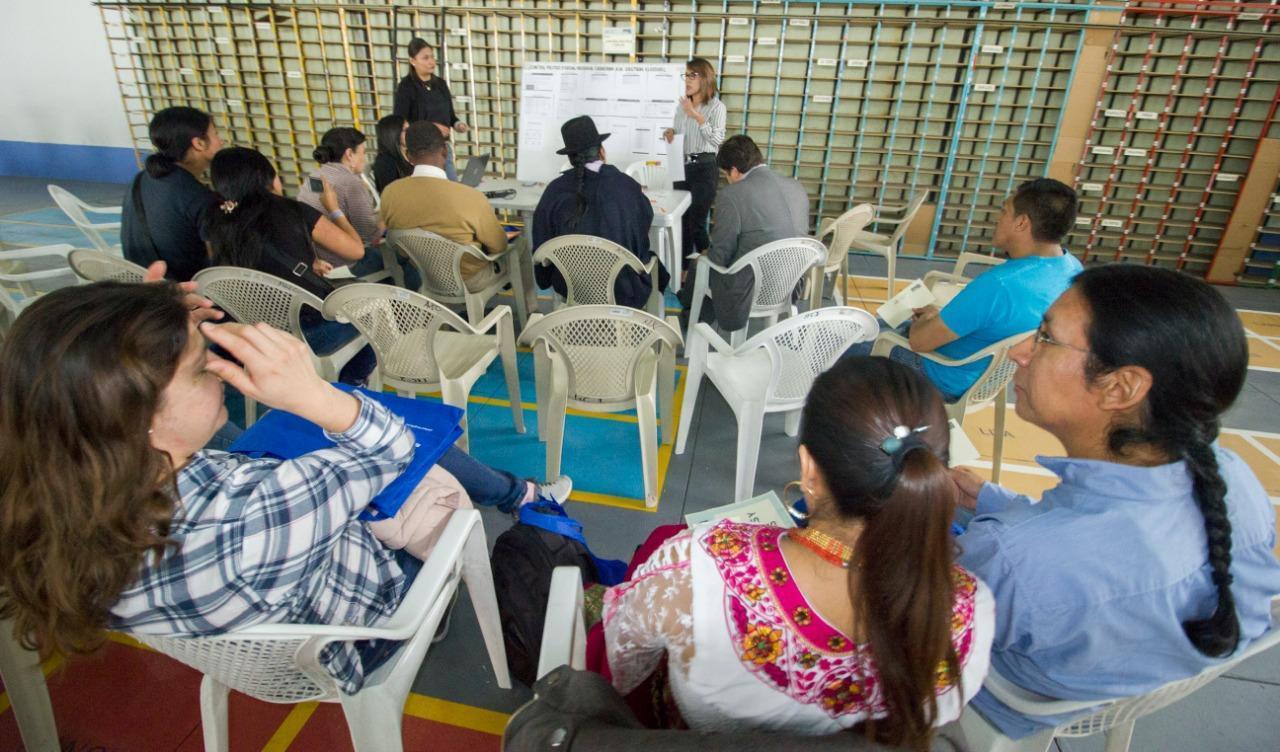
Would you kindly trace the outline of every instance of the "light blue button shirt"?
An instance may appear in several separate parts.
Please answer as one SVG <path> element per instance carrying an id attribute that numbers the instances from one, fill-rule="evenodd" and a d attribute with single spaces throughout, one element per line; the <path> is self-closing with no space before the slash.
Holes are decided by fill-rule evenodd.
<path id="1" fill-rule="evenodd" d="M 959 562 L 988 584 L 995 594 L 997 623 L 992 660 L 993 669 L 1019 686 L 1053 698 L 1085 700 L 1134 695 L 1200 672 L 1217 661 L 1198 652 L 1183 632 L 1182 621 L 1209 617 L 1216 605 L 1216 591 L 1211 582 L 1203 520 L 1195 502 L 1184 462 L 1144 468 L 1101 461 L 1039 457 L 1038 462 L 1062 478 L 1060 485 L 1044 493 L 1040 502 L 986 483 L 978 498 L 977 514 L 958 541 L 963 550 Z M 1242 634 L 1241 648 L 1269 629 L 1270 598 L 1280 592 L 1280 566 L 1275 557 L 1275 512 L 1265 491 L 1248 466 L 1232 451 L 1214 447 L 1228 490 L 1227 501 L 1232 529 L 1232 588 Z M 972 705 L 1006 735 L 1017 739 L 1065 717 L 1030 719 L 1014 712 L 983 690 Z"/>

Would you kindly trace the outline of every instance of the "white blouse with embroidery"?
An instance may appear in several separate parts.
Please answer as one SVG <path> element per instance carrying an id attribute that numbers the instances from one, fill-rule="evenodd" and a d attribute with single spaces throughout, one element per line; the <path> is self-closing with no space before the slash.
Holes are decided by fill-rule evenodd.
<path id="1" fill-rule="evenodd" d="M 666 651 L 673 695 L 684 720 L 692 729 L 704 731 L 755 729 L 813 734 L 834 732 L 886 713 L 870 646 L 856 643 L 826 622 L 805 600 L 792 578 L 778 543 L 783 531 L 775 527 L 723 521 L 693 528 L 666 541 L 636 572 L 632 579 L 609 590 L 605 596 L 604 629 L 608 660 L 615 688 L 625 695 L 651 674 Z M 978 692 L 988 669 L 994 626 L 994 602 L 987 586 L 963 568 L 956 566 L 952 640 L 961 669 L 960 689 L 939 675 L 936 726 L 957 719 L 965 703 Z"/>

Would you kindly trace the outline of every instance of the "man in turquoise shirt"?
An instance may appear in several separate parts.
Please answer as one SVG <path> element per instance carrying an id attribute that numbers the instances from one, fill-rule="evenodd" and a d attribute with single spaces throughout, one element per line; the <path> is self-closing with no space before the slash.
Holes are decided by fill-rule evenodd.
<path id="1" fill-rule="evenodd" d="M 922 370 L 950 401 L 958 398 L 980 377 L 990 360 L 950 368 L 918 357 L 916 353 L 936 352 L 950 359 L 961 359 L 1010 336 L 1035 329 L 1044 313 L 1083 267 L 1061 244 L 1074 222 L 1078 197 L 1071 188 L 1056 180 L 1045 178 L 1024 182 L 1004 204 L 991 242 L 1010 259 L 977 277 L 940 311 L 934 305 L 917 310 L 908 336 L 912 353 L 894 352 L 894 357 Z"/>

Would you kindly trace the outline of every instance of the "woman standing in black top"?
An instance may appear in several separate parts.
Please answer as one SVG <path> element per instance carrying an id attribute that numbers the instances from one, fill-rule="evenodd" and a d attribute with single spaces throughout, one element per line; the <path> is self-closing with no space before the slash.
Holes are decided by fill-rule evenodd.
<path id="1" fill-rule="evenodd" d="M 321 201 L 328 214 L 282 195 L 280 179 L 269 159 L 253 149 L 235 147 L 222 150 L 211 162 L 210 177 L 223 202 L 206 215 L 204 232 L 214 264 L 256 269 L 296 284 L 323 300 L 334 287 L 321 276 L 333 267 L 315 256 L 316 241 L 340 255 L 360 256 L 365 251 L 359 236 L 337 205 L 337 196 L 326 180 Z M 329 355 L 360 335 L 353 325 L 326 320 L 319 311 L 304 306 L 299 317 L 305 340 L 318 355 Z M 371 347 L 365 346 L 340 370 L 339 381 L 350 384 L 363 384 L 376 365 L 376 357 Z"/>
<path id="2" fill-rule="evenodd" d="M 395 92 L 393 114 L 403 116 L 410 124 L 423 120 L 446 124 L 459 134 L 465 134 L 469 129 L 468 125 L 457 117 L 450 91 L 445 81 L 435 74 L 437 63 L 433 47 L 423 39 L 414 37 L 408 45 L 409 62 L 412 70 L 400 81 Z M 446 172 L 451 172 L 452 163 L 446 165 Z"/>
<path id="3" fill-rule="evenodd" d="M 408 127 L 408 122 L 403 116 L 390 115 L 380 119 L 376 125 L 377 152 L 372 168 L 375 187 L 380 195 L 390 183 L 398 179 L 412 174 L 413 168 L 404 155 L 404 134 Z"/>

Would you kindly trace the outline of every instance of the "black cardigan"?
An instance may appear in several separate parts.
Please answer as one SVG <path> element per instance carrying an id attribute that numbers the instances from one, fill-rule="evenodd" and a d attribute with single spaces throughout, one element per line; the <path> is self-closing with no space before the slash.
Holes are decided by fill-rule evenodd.
<path id="1" fill-rule="evenodd" d="M 426 120 L 447 124 L 451 127 L 459 122 L 454 109 L 450 91 L 445 81 L 433 74 L 429 82 L 424 82 L 411 72 L 400 81 L 395 92 L 393 114 L 404 117 L 410 123 Z"/>

